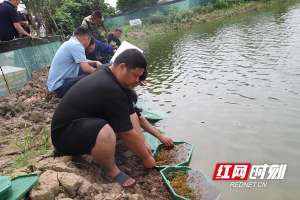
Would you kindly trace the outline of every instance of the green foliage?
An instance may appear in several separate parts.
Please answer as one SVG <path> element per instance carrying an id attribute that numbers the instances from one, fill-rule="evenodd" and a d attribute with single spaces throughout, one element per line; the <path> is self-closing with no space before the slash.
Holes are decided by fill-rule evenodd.
<path id="1" fill-rule="evenodd" d="M 30 129 L 26 128 L 24 132 L 24 136 L 23 138 L 16 141 L 16 145 L 22 153 L 30 151 L 32 149 L 33 145 L 32 135 Z"/>
<path id="2" fill-rule="evenodd" d="M 93 10 L 98 10 L 98 9 L 102 11 L 103 16 L 110 15 L 114 14 L 114 9 L 106 4 L 105 4 L 103 0 L 96 0 L 92 1 L 84 0 L 63 0 L 60 7 L 56 9 L 54 14 L 54 18 L 57 23 L 58 27 L 59 27 L 63 30 L 64 34 L 70 34 L 77 26 L 81 25 L 82 20 L 87 16 L 91 14 Z"/>
<path id="3" fill-rule="evenodd" d="M 219 9 L 226 8 L 230 7 L 230 6 L 238 4 L 249 1 L 258 1 L 256 0 L 216 0 L 215 4 L 215 8 Z"/>
<path id="4" fill-rule="evenodd" d="M 133 9 L 141 8 L 147 6 L 156 4 L 157 0 L 118 0 L 117 3 L 117 9 L 121 10 L 122 11 L 135 10 Z"/>
<path id="5" fill-rule="evenodd" d="M 34 137 L 30 129 L 28 128 L 25 129 L 23 138 L 17 138 L 16 142 L 16 146 L 17 146 L 20 153 L 16 158 L 16 164 L 15 162 L 16 167 L 22 167 L 28 165 L 28 162 L 35 156 L 41 155 L 46 153 L 49 149 L 51 145 L 50 138 L 50 129 L 45 127 L 41 131 L 38 135 L 37 137 Z"/>
<path id="6" fill-rule="evenodd" d="M 227 8 L 229 5 L 228 0 L 217 0 L 215 4 L 215 7 L 219 9 L 222 8 Z"/>
<path id="7" fill-rule="evenodd" d="M 40 149 L 39 149 L 41 154 L 42 154 L 46 153 L 49 149 L 51 145 L 50 134 L 50 129 L 46 128 L 43 128 L 41 132 L 40 141 Z"/>
<path id="8" fill-rule="evenodd" d="M 176 10 L 178 9 L 174 9 L 170 11 L 167 17 L 167 23 L 172 23 L 170 24 L 179 23 L 185 23 L 187 22 L 193 17 L 194 13 L 192 10 L 182 11 Z"/>
<path id="9" fill-rule="evenodd" d="M 188 23 L 192 21 L 194 16 L 196 15 L 208 13 L 213 11 L 216 9 L 224 9 L 229 8 L 233 6 L 238 5 L 244 2 L 254 1 L 256 0 L 216 0 L 214 4 L 209 4 L 206 6 L 202 6 L 194 7 L 193 9 L 189 10 L 182 10 L 184 11 L 174 8 L 172 9 L 167 11 L 166 13 L 162 13 L 161 15 L 153 15 L 144 20 L 149 24 L 155 24 L 164 23 L 176 25 L 177 24 L 183 24 Z"/>
<path id="10" fill-rule="evenodd" d="M 206 6 L 199 6 L 195 7 L 192 9 L 194 13 L 200 14 L 204 14 L 209 13 L 213 11 L 215 9 L 213 4 L 209 4 Z"/>
<path id="11" fill-rule="evenodd" d="M 33 154 L 33 150 L 32 150 L 34 143 L 33 145 L 32 135 L 30 129 L 26 128 L 24 133 L 24 137 L 22 139 L 18 139 L 16 142 L 16 145 L 21 153 L 16 157 L 16 166 L 18 167 L 22 167 L 26 165 L 27 165 L 28 160 L 31 156 Z"/>
<path id="12" fill-rule="evenodd" d="M 163 15 L 152 15 L 154 16 L 149 16 L 151 17 L 147 18 L 145 22 L 149 24 L 157 24 L 162 23 L 166 21 L 167 21 L 168 17 Z"/>
<path id="13" fill-rule="evenodd" d="M 30 13 L 34 15 L 38 20 L 41 24 L 45 25 L 46 28 L 48 33 L 54 33 L 57 31 L 57 27 L 55 22 L 53 18 L 53 14 L 56 8 L 57 8 L 62 5 L 60 0 L 23 0 L 23 2 L 26 6 Z"/>
<path id="14" fill-rule="evenodd" d="M 89 15 L 95 10 L 100 10 L 104 16 L 113 15 L 115 14 L 115 9 L 104 2 L 104 0 L 60 0 L 62 1 L 54 0 L 23 0 L 29 10 L 37 16 L 44 20 L 44 24 L 46 25 L 48 32 L 53 33 L 53 32 L 58 33 L 62 32 L 66 35 L 71 34 L 77 26 L 79 26 L 84 18 Z"/>

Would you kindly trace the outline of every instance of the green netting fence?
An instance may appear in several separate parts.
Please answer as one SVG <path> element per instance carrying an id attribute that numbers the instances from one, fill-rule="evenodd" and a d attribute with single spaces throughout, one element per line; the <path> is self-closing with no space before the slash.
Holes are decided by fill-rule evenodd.
<path id="1" fill-rule="evenodd" d="M 121 15 L 111 17 L 107 17 L 105 20 L 106 25 L 110 27 L 115 27 L 119 26 L 128 25 L 129 24 L 129 20 L 136 19 L 140 19 L 143 21 L 148 21 L 154 18 L 158 18 L 161 17 L 166 16 L 171 12 L 175 10 L 178 11 L 185 11 L 190 10 L 197 7 L 206 6 L 210 4 L 214 4 L 216 0 L 177 0 L 174 1 L 162 4 L 157 4 L 153 6 L 149 7 L 145 7 L 145 8 L 134 11 L 129 12 Z"/>
<path id="2" fill-rule="evenodd" d="M 54 37 L 48 37 L 37 39 L 32 40 L 27 38 L 15 40 L 7 42 L 0 42 L 0 66 L 11 66 L 16 67 L 25 68 L 27 73 L 28 78 L 31 78 L 31 72 L 44 66 L 49 66 L 54 55 L 57 50 L 61 44 L 61 39 L 58 35 Z"/>
<path id="3" fill-rule="evenodd" d="M 30 80 L 32 72 L 43 67 L 50 65 L 53 58 L 57 50 L 61 44 L 61 39 L 58 35 L 53 37 L 48 37 L 37 39 L 32 40 L 27 38 L 19 39 L 6 42 L 0 42 L 0 65 L 1 69 L 0 74 L 0 96 L 4 96 L 9 94 L 11 92 L 15 92 L 22 88 L 26 81 Z"/>

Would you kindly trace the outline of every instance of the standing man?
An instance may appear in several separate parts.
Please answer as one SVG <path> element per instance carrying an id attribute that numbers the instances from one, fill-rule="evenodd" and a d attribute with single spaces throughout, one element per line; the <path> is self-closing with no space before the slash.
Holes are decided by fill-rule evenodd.
<path id="1" fill-rule="evenodd" d="M 17 13 L 17 6 L 19 5 L 20 1 L 21 0 L 10 0 L 4 2 L 0 4 L 0 41 L 7 41 L 19 37 L 19 34 L 27 36 L 32 38 L 32 36 L 22 28 L 19 17 Z"/>
<path id="2" fill-rule="evenodd" d="M 93 37 L 98 40 L 100 40 L 104 41 L 105 39 L 105 38 L 102 34 L 101 28 L 102 29 L 107 33 L 107 30 L 104 25 L 104 22 L 102 14 L 100 11 L 94 11 L 92 14 L 84 18 L 82 22 L 82 26 L 88 29 Z"/>
<path id="3" fill-rule="evenodd" d="M 79 27 L 74 31 L 74 36 L 60 46 L 55 55 L 52 61 L 50 69 L 47 84 L 49 92 L 55 92 L 59 98 L 62 98 L 67 91 L 78 81 L 87 75 L 92 73 L 96 70 L 95 67 L 98 68 L 101 66 L 101 62 L 87 60 L 85 53 L 85 49 L 89 46 L 91 38 L 89 31 L 83 27 Z"/>
<path id="4" fill-rule="evenodd" d="M 115 31 L 111 33 L 107 36 L 107 40 L 108 44 L 112 45 L 113 47 L 118 48 L 121 44 L 120 38 L 122 34 L 122 30 L 117 28 L 116 30 L 115 28 Z"/>
<path id="5" fill-rule="evenodd" d="M 140 83 L 139 79 L 143 74 L 146 67 L 147 63 L 142 53 L 134 49 L 128 49 L 119 55 L 111 67 L 104 67 L 74 85 L 64 97 L 58 106 L 54 114 L 51 127 L 51 135 L 53 144 L 58 151 L 64 154 L 71 155 L 77 155 L 90 154 L 96 162 L 103 166 L 108 176 L 113 178 L 123 187 L 131 187 L 137 182 L 119 169 L 115 162 L 115 150 L 117 138 L 123 140 L 126 146 L 143 161 L 143 165 L 147 168 L 153 168 L 155 165 L 155 161 L 152 155 L 151 150 L 142 133 L 138 117 L 133 108 L 132 95 L 132 89 Z"/>

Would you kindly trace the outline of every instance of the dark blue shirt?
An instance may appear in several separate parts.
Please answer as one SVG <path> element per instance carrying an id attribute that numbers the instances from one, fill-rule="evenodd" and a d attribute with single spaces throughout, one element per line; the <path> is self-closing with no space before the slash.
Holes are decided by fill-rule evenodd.
<path id="1" fill-rule="evenodd" d="M 6 41 L 11 40 L 18 36 L 17 30 L 15 28 L 13 24 L 19 21 L 19 18 L 15 7 L 9 2 L 6 1 L 0 4 L 0 41 Z"/>
<path id="2" fill-rule="evenodd" d="M 108 44 L 98 40 L 95 40 L 95 50 L 93 52 L 86 55 L 89 60 L 96 60 L 105 63 L 109 62 L 108 61 L 106 58 L 111 56 L 112 54 L 113 56 L 113 47 Z"/>
<path id="3" fill-rule="evenodd" d="M 112 44 L 110 45 L 120 47 L 121 43 L 121 41 L 116 36 L 115 37 L 113 33 L 110 33 L 107 37 L 108 44 Z"/>

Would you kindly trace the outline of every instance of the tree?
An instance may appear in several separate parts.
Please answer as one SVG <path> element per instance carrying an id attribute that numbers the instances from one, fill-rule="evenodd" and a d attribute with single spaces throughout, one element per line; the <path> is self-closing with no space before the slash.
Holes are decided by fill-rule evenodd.
<path id="1" fill-rule="evenodd" d="M 59 33 L 63 32 L 63 34 L 68 35 L 72 33 L 75 28 L 81 24 L 83 18 L 91 14 L 95 10 L 100 10 L 104 16 L 111 15 L 115 15 L 115 9 L 104 2 L 104 0 L 24 0 L 25 5 L 30 11 L 32 13 L 43 21 L 43 23 L 46 27 L 48 33 Z"/>
<path id="2" fill-rule="evenodd" d="M 61 1 L 57 0 L 23 0 L 27 8 L 30 12 L 32 14 L 36 17 L 37 20 L 40 24 L 45 26 L 47 30 L 47 33 L 51 33 L 50 34 L 54 33 L 58 31 L 58 28 L 56 23 L 53 17 L 53 14 L 55 10 L 60 4 Z"/>
<path id="3" fill-rule="evenodd" d="M 157 0 L 118 0 L 117 3 L 117 9 L 121 10 L 122 11 L 127 11 L 135 9 L 140 8 L 147 6 L 156 4 Z"/>

